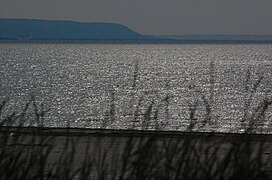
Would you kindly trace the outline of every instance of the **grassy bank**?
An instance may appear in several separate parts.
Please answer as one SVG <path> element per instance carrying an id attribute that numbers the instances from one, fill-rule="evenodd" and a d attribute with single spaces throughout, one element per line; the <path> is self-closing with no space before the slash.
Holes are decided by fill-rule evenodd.
<path id="1" fill-rule="evenodd" d="M 0 156 L 0 169 L 1 179 L 97 179 L 190 179 L 271 179 L 272 175 L 272 158 L 271 154 L 272 150 L 272 135 L 208 133 L 155 132 L 153 131 L 132 131 L 100 130 L 61 128 L 32 128 L 2 127 L 0 130 L 1 141 Z"/>
<path id="2" fill-rule="evenodd" d="M 44 117 L 47 110 L 32 97 L 20 114 L 12 113 L 8 116 L 1 116 L 0 137 L 0 169 L 1 179 L 23 179 L 27 180 L 32 179 L 63 179 L 67 180 L 78 179 L 120 179 L 155 179 L 258 179 L 271 179 L 272 163 L 272 135 L 266 134 L 253 134 L 250 129 L 241 134 L 208 133 L 194 132 L 191 130 L 194 123 L 189 126 L 187 132 L 146 131 L 128 130 L 85 129 L 71 128 L 47 128 L 43 127 Z M 25 121 L 29 120 L 37 127 L 23 127 Z M 6 102 L 3 102 L 0 109 L 1 113 Z M 147 115 L 146 124 L 150 120 Z"/>

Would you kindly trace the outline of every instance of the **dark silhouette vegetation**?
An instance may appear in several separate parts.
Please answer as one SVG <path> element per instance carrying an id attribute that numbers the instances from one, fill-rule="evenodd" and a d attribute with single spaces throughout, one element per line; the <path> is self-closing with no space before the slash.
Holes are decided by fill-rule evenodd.
<path id="1" fill-rule="evenodd" d="M 272 104 L 272 100 L 266 97 L 256 106 L 252 107 L 252 99 L 262 80 L 261 76 L 256 82 L 250 83 L 250 71 L 247 72 L 245 84 L 244 115 L 240 123 L 244 132 L 240 134 L 217 133 L 209 132 L 204 133 L 196 132 L 207 126 L 212 126 L 216 123 L 212 114 L 214 97 L 213 91 L 215 80 L 214 62 L 210 62 L 210 87 L 207 95 L 198 89 L 201 98 L 188 105 L 188 113 L 189 124 L 186 132 L 168 132 L 162 131 L 171 120 L 169 116 L 169 102 L 172 97 L 168 94 L 163 98 L 161 106 L 154 106 L 155 102 L 151 100 L 144 112 L 140 111 L 141 104 L 144 103 L 145 97 L 140 97 L 135 107 L 131 108 L 134 121 L 140 124 L 142 131 L 130 130 L 125 131 L 103 130 L 93 130 L 66 128 L 44 128 L 45 116 L 48 110 L 32 96 L 20 113 L 13 112 L 8 114 L 3 113 L 8 101 L 3 101 L 0 106 L 0 171 L 1 179 L 18 179 L 22 180 L 41 179 L 63 179 L 67 180 L 72 179 L 114 179 L 118 180 L 127 179 L 146 179 L 150 180 L 165 179 L 265 179 L 272 179 L 272 162 L 271 158 L 272 138 L 271 134 L 256 134 L 263 126 L 266 113 Z M 116 120 L 115 93 L 113 88 L 110 93 L 110 104 L 100 128 L 107 128 Z M 136 90 L 139 65 L 136 61 L 133 76 L 132 89 Z M 205 116 L 200 120 L 195 115 L 201 102 L 205 107 Z M 164 115 L 164 121 L 158 118 L 158 114 L 162 110 Z M 30 122 L 30 127 L 23 127 L 26 121 Z M 154 131 L 146 131 L 152 127 Z M 166 89 L 170 84 L 166 83 Z"/>

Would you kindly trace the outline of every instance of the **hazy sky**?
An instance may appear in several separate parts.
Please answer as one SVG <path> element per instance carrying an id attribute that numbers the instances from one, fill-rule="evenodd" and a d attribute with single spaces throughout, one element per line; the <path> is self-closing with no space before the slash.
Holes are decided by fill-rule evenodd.
<path id="1" fill-rule="evenodd" d="M 272 0 L 0 0 L 0 18 L 28 18 L 72 20 L 94 22 L 92 21 L 113 22 L 120 23 L 128 26 L 139 33 L 146 34 L 163 34 L 167 35 L 198 34 L 247 34 L 272 35 Z"/>

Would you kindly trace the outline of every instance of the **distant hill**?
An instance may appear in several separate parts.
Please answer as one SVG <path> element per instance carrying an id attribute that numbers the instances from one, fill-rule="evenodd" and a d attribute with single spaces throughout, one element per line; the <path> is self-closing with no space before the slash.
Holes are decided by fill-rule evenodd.
<path id="1" fill-rule="evenodd" d="M 0 19 L 0 39 L 5 40 L 125 40 L 130 40 L 147 39 L 150 37 L 143 36 L 133 31 L 127 27 L 119 24 L 113 23 L 88 23 L 68 21 L 44 20 L 20 19 Z"/>
<path id="2" fill-rule="evenodd" d="M 187 42 L 185 41 L 209 42 L 272 42 L 272 36 L 264 35 L 226 35 L 222 34 L 222 35 L 213 34 L 211 35 L 169 35 L 155 36 L 158 38 L 167 39 L 171 40 L 170 39 L 177 41 L 182 41 Z"/>
<path id="3" fill-rule="evenodd" d="M 15 41 L 31 41 L 42 40 L 55 41 L 72 40 L 100 42 L 106 42 L 113 41 L 111 42 L 154 43 L 172 43 L 176 44 L 181 43 L 257 43 L 272 43 L 272 36 L 244 35 L 172 35 L 152 36 L 142 35 L 121 24 L 113 23 L 96 22 L 90 23 L 70 21 L 52 20 L 24 19 L 0 19 L 0 40 Z"/>

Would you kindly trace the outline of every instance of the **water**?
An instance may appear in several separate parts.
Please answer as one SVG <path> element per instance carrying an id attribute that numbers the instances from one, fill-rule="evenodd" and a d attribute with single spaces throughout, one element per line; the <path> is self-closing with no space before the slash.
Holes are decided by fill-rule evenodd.
<path id="1" fill-rule="evenodd" d="M 189 107 L 196 107 L 194 118 L 195 123 L 194 130 L 203 131 L 238 132 L 243 131 L 241 123 L 245 112 L 249 112 L 247 117 L 251 117 L 258 105 L 266 98 L 271 99 L 272 79 L 272 45 L 230 45 L 208 45 L 204 44 L 198 45 L 164 45 L 102 44 L 18 44 L 1 43 L 0 48 L 0 85 L 0 101 L 10 98 L 7 106 L 4 110 L 4 116 L 14 111 L 18 113 L 22 110 L 25 103 L 29 101 L 31 95 L 35 97 L 38 104 L 42 103 L 46 109 L 50 109 L 45 116 L 45 126 L 69 126 L 95 128 L 140 129 L 186 130 L 190 123 L 190 114 Z M 261 121 L 256 123 L 258 132 L 272 132 L 271 115 L 271 106 L 265 111 L 265 116 Z M 261 76 L 263 78 L 246 109 L 245 103 L 255 83 Z M 211 108 L 211 113 L 207 115 L 207 106 Z M 32 122 L 25 122 L 26 127 Z M 249 91 L 245 91 L 247 84 Z"/>

